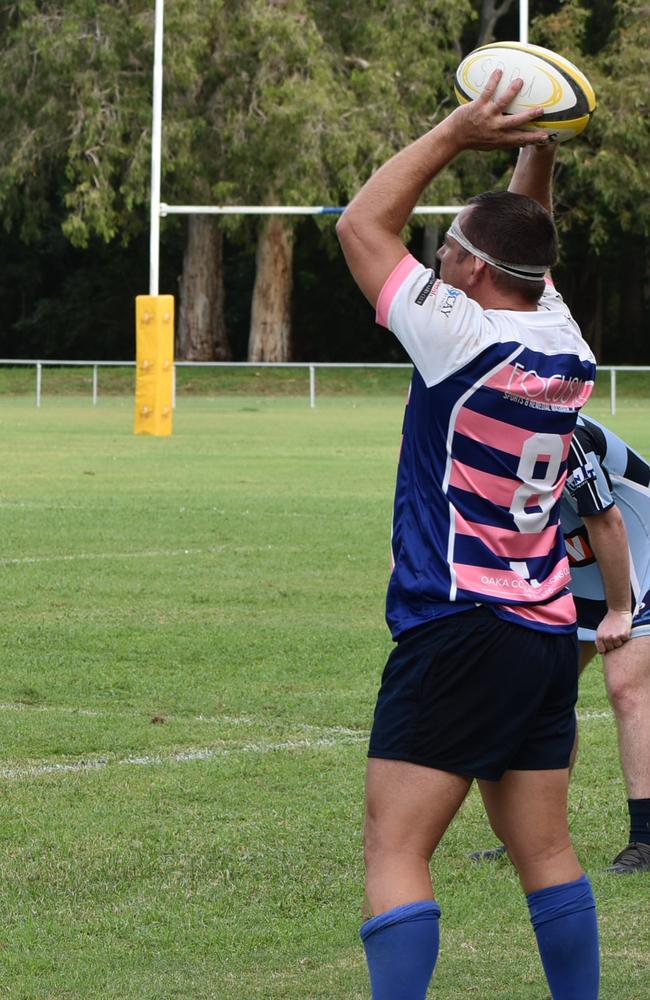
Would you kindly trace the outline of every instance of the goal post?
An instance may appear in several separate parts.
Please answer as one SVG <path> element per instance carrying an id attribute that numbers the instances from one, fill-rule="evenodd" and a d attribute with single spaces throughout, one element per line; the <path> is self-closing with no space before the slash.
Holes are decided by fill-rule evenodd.
<path id="1" fill-rule="evenodd" d="M 163 41 L 164 37 L 164 0 L 155 1 L 151 171 L 149 295 L 136 296 L 136 369 L 134 433 L 168 437 L 172 432 L 174 353 L 174 298 L 170 295 L 159 295 L 160 209 L 162 142 Z"/>
<path id="2" fill-rule="evenodd" d="M 161 366 L 170 363 L 173 377 L 174 355 L 174 296 L 159 296 L 160 218 L 171 214 L 314 215 L 338 215 L 344 211 L 344 207 L 326 206 L 221 206 L 169 205 L 161 202 L 163 61 L 164 55 L 164 0 L 155 0 L 152 119 L 149 296 L 138 296 L 136 302 L 137 353 L 136 376 L 136 408 L 135 433 L 170 434 L 172 429 L 173 394 L 170 412 L 166 412 L 167 398 L 164 377 L 159 387 L 151 381 L 149 365 Z M 462 206 L 443 205 L 439 206 L 416 206 L 412 214 L 455 215 Z M 529 0 L 519 0 L 519 34 L 521 42 L 528 42 Z M 142 317 L 152 314 L 155 318 L 149 327 Z M 169 328 L 171 323 L 171 348 L 169 342 Z M 171 316 L 171 322 L 162 318 Z"/>

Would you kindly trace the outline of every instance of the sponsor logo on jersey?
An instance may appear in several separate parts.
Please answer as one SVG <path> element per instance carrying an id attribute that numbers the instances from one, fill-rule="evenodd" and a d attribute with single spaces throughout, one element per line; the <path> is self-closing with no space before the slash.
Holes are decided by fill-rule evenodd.
<path id="1" fill-rule="evenodd" d="M 558 373 L 547 376 L 543 376 L 533 369 L 528 370 L 521 364 L 515 361 L 506 388 L 506 394 L 513 394 L 545 403 L 578 408 L 587 400 L 593 387 L 593 381 L 585 381 L 577 377 L 568 377 L 564 374 Z"/>
<path id="2" fill-rule="evenodd" d="M 423 305 L 432 291 L 434 295 L 440 282 L 438 278 L 437 280 L 433 273 L 423 287 L 416 298 L 415 301 L 417 305 Z"/>
<path id="3" fill-rule="evenodd" d="M 570 477 L 566 479 L 565 487 L 572 496 L 587 482 L 596 480 L 596 473 L 593 464 L 588 462 L 583 465 L 575 469 Z"/>
<path id="4" fill-rule="evenodd" d="M 454 307 L 458 298 L 462 293 L 457 289 L 449 285 L 447 289 L 447 294 L 440 307 L 441 314 L 448 318 Z"/>
<path id="5" fill-rule="evenodd" d="M 580 533 L 576 533 L 565 537 L 565 544 L 570 567 L 578 567 L 587 565 L 595 562 L 595 558 L 585 534 Z"/>

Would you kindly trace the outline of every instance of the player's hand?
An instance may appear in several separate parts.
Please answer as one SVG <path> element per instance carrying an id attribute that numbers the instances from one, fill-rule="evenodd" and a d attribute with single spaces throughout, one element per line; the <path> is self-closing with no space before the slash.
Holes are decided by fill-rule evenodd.
<path id="1" fill-rule="evenodd" d="M 602 654 L 621 647 L 630 637 L 632 622 L 632 612 L 609 610 L 599 625 L 595 643 L 598 652 Z"/>
<path id="2" fill-rule="evenodd" d="M 473 101 L 456 109 L 445 121 L 453 132 L 455 141 L 464 149 L 482 149 L 511 148 L 548 142 L 548 132 L 541 130 L 527 130 L 522 127 L 543 115 L 543 108 L 539 107 L 514 114 L 506 114 L 506 109 L 523 86 L 523 79 L 518 79 L 513 81 L 500 97 L 494 96 L 502 76 L 502 70 L 494 70 L 481 94 Z"/>

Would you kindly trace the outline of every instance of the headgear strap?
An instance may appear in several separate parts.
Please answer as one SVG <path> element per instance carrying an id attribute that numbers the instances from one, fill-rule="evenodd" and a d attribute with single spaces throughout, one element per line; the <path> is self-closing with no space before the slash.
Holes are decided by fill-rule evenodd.
<path id="1" fill-rule="evenodd" d="M 455 239 L 465 250 L 494 267 L 512 276 L 532 281 L 544 280 L 548 267 L 540 265 L 516 265 L 499 260 L 473 245 L 463 232 L 459 222 L 460 217 L 456 216 L 448 230 L 448 235 Z"/>

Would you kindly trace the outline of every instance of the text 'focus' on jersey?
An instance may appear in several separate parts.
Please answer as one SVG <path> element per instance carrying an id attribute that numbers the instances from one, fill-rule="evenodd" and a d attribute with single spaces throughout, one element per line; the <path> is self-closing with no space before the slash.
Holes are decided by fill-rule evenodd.
<path id="1" fill-rule="evenodd" d="M 559 502 L 566 476 L 566 461 L 578 411 L 589 396 L 595 375 L 595 361 L 561 297 L 549 286 L 536 311 L 485 310 L 459 290 L 440 281 L 410 255 L 402 259 L 381 290 L 377 306 L 377 321 L 395 332 L 415 364 L 405 417 L 394 508 L 392 541 L 393 567 L 387 595 L 387 621 L 394 637 L 426 621 L 484 602 L 502 617 L 536 629 L 561 632 L 575 629 L 575 609 L 567 586 L 569 569 L 559 525 Z"/>
<path id="2" fill-rule="evenodd" d="M 598 517 L 615 505 L 623 518 L 628 536 L 631 574 L 630 585 L 630 607 L 633 613 L 633 635 L 650 634 L 650 464 L 617 435 L 592 418 L 581 415 L 578 419 L 568 458 L 568 474 L 562 498 L 560 517 L 571 571 L 571 589 L 576 605 L 580 638 L 586 641 L 595 639 L 598 626 L 607 610 L 604 582 L 598 565 L 589 544 L 589 536 L 583 517 Z"/>

